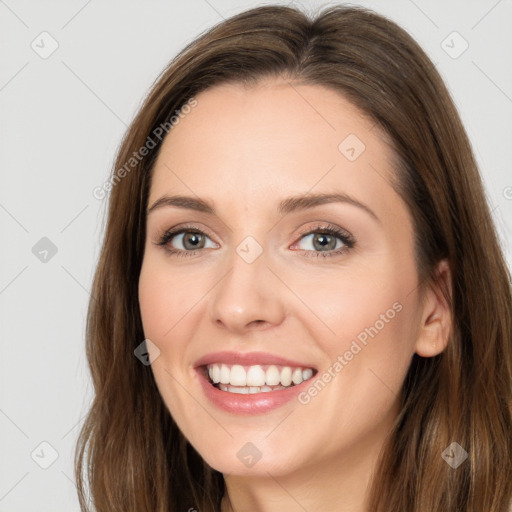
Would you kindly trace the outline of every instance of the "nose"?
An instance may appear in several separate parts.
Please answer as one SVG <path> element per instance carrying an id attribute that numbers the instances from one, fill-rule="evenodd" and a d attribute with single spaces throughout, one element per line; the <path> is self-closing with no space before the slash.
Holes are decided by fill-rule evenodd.
<path id="1" fill-rule="evenodd" d="M 237 252 L 233 251 L 232 263 L 229 270 L 212 291 L 212 297 L 209 303 L 209 315 L 212 322 L 218 326 L 238 335 L 246 333 L 251 330 L 259 330 L 278 325 L 284 320 L 286 308 L 283 302 L 285 295 L 279 280 L 267 266 L 267 259 L 264 251 L 256 260 L 250 263 L 244 260 Z"/>

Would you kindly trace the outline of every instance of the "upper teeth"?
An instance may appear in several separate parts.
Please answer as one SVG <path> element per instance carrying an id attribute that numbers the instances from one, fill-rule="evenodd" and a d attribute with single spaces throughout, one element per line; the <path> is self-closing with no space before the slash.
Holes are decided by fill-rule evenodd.
<path id="1" fill-rule="evenodd" d="M 209 376 L 213 383 L 230 384 L 233 386 L 273 386 L 277 385 L 288 386 L 292 384 L 298 384 L 312 377 L 314 371 L 310 368 L 294 368 L 287 366 L 283 366 L 269 365 L 271 366 L 259 365 L 248 366 L 221 364 L 211 364 L 207 366 Z"/>

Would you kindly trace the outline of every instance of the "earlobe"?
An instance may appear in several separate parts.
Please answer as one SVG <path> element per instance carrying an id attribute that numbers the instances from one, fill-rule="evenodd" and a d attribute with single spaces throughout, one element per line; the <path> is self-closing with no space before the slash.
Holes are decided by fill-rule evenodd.
<path id="1" fill-rule="evenodd" d="M 452 322 L 451 303 L 452 297 L 451 274 L 449 264 L 445 259 L 438 264 L 431 283 L 425 293 L 421 315 L 421 322 L 419 327 L 418 336 L 415 347 L 415 351 L 419 356 L 426 357 L 432 357 L 437 355 L 444 351 L 448 344 L 452 328 Z"/>

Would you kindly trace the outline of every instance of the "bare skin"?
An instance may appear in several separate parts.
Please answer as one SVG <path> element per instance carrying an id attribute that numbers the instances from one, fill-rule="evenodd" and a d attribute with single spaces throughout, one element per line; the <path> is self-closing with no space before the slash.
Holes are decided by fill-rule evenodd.
<path id="1" fill-rule="evenodd" d="M 222 512 L 251 510 L 255 512 L 312 511 L 366 512 L 367 488 L 381 448 L 399 410 L 398 395 L 414 352 L 429 358 L 445 349 L 451 322 L 449 308 L 436 288 L 427 290 L 424 302 L 420 301 L 418 276 L 414 258 L 412 220 L 406 205 L 389 183 L 393 172 L 391 151 L 379 130 L 339 93 L 319 86 L 292 84 L 277 78 L 247 89 L 239 85 L 220 85 L 197 95 L 198 105 L 167 135 L 156 163 L 148 204 L 149 208 L 164 195 L 184 195 L 211 201 L 216 215 L 167 205 L 148 214 L 146 246 L 139 284 L 139 298 L 145 335 L 162 351 L 151 367 L 159 390 L 178 427 L 208 464 L 224 474 L 228 492 L 222 503 Z M 265 414 L 247 416 L 220 410 L 205 396 L 193 364 L 206 353 L 222 350 L 249 352 L 260 351 L 308 362 L 319 371 L 316 377 L 330 372 L 331 379 L 316 395 L 293 400 Z M 280 215 L 277 203 L 292 195 L 336 192 L 350 196 L 374 212 L 348 202 L 329 203 Z M 167 230 L 185 226 L 204 232 L 195 253 L 182 258 L 168 251 L 192 252 L 182 232 L 162 246 L 156 245 Z M 249 236 L 261 247 L 262 253 L 249 264 L 236 249 Z M 236 453 L 249 441 L 263 454 L 251 468 L 242 463 Z M 354 246 L 333 235 L 321 235 L 327 223 L 349 234 Z M 372 325 L 379 332 L 354 349 L 353 341 Z M 439 266 L 445 280 L 449 278 L 449 268 L 443 261 Z M 346 362 L 338 372 L 332 368 L 339 356 Z M 339 144 L 350 134 L 357 136 L 344 146 Z"/>

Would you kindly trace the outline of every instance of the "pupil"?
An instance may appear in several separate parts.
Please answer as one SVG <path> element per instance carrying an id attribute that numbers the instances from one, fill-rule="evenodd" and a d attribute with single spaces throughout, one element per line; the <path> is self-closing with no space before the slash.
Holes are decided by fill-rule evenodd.
<path id="1" fill-rule="evenodd" d="M 324 234 L 320 234 L 320 235 L 315 236 L 315 242 L 316 242 L 320 241 L 320 247 L 322 248 L 326 248 L 333 249 L 333 243 L 332 243 L 335 239 L 329 235 Z M 329 237 L 332 240 L 328 241 Z M 322 241 L 319 240 L 323 240 L 323 243 Z"/>
<path id="2" fill-rule="evenodd" d="M 196 233 L 189 233 L 184 237 L 185 243 L 186 244 L 190 242 L 191 242 L 191 238 L 195 238 L 196 239 L 195 243 L 193 240 L 192 243 L 192 248 L 197 248 L 200 242 L 199 237 L 200 239 L 200 234 Z"/>

